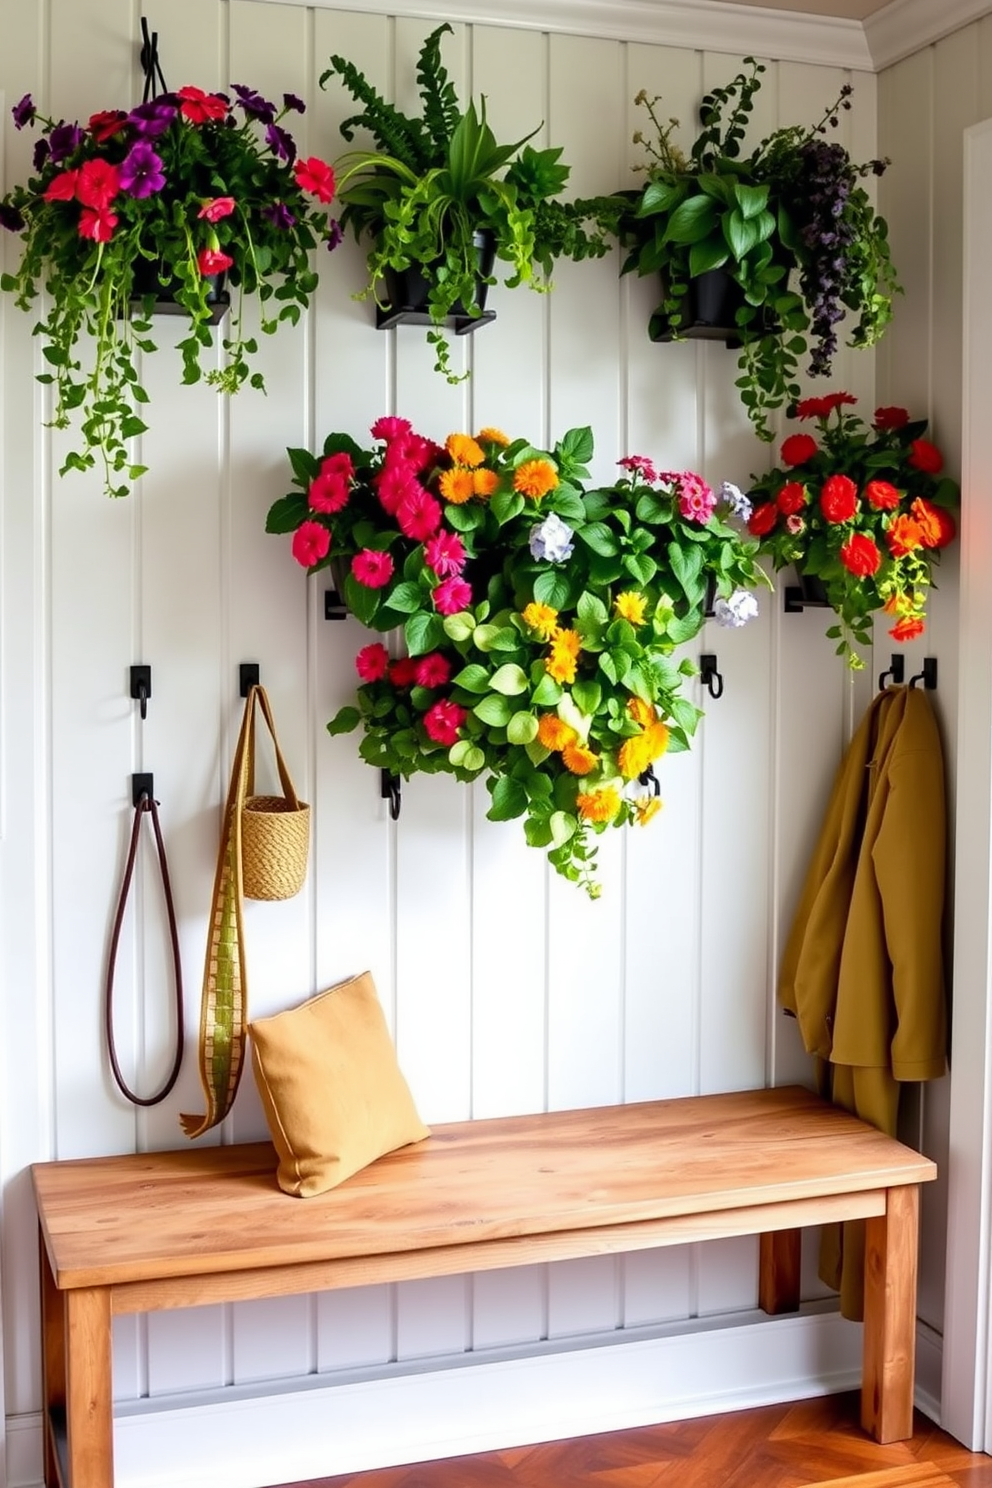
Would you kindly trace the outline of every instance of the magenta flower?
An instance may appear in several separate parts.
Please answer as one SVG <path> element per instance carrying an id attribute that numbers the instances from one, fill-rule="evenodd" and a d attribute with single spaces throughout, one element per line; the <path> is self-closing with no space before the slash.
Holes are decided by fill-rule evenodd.
<path id="1" fill-rule="evenodd" d="M 121 165 L 119 177 L 121 189 L 136 199 L 144 199 L 162 190 L 166 181 L 162 160 L 150 143 L 139 139 L 131 148 Z"/>
<path id="2" fill-rule="evenodd" d="M 165 98 L 150 100 L 131 110 L 127 120 L 136 135 L 149 139 L 156 138 L 166 132 L 177 116 L 178 110 L 176 102 L 170 102 Z"/>
<path id="3" fill-rule="evenodd" d="M 467 710 L 448 700 L 441 700 L 433 705 L 424 716 L 424 728 L 431 740 L 444 746 L 451 746 L 457 741 L 459 729 L 467 716 Z"/>
<path id="4" fill-rule="evenodd" d="M 453 615 L 465 610 L 471 603 L 472 593 L 470 584 L 456 575 L 445 579 L 431 592 L 436 611 L 443 615 Z"/>
<path id="5" fill-rule="evenodd" d="M 388 584 L 394 573 L 394 562 L 388 552 L 364 549 L 352 558 L 351 571 L 357 581 L 367 587 L 374 589 L 381 588 Z"/>
<path id="6" fill-rule="evenodd" d="M 235 209 L 236 203 L 234 198 L 229 196 L 212 198 L 205 202 L 197 214 L 198 218 L 214 223 L 232 213 Z"/>
<path id="7" fill-rule="evenodd" d="M 692 472 L 681 472 L 678 477 L 680 492 L 678 503 L 681 515 L 687 520 L 696 522 L 702 525 L 709 521 L 716 504 L 716 495 L 700 476 Z"/>
<path id="8" fill-rule="evenodd" d="M 348 482 L 354 478 L 354 464 L 350 455 L 345 451 L 340 451 L 324 457 L 321 464 L 321 473 L 334 473 L 339 475 Z"/>
<path id="9" fill-rule="evenodd" d="M 237 97 L 238 102 L 243 109 L 247 117 L 256 119 L 263 123 L 268 124 L 272 122 L 275 116 L 275 106 L 255 90 L 245 85 L 232 84 L 232 91 Z"/>
<path id="10" fill-rule="evenodd" d="M 653 484 L 658 480 L 658 474 L 651 460 L 645 456 L 637 455 L 631 455 L 618 460 L 618 465 L 639 475 L 646 481 Z"/>
<path id="11" fill-rule="evenodd" d="M 347 479 L 334 470 L 326 471 L 322 469 L 312 482 L 308 491 L 308 503 L 311 509 L 326 514 L 334 514 L 347 505 L 350 489 Z"/>
<path id="12" fill-rule="evenodd" d="M 363 682 L 374 682 L 383 679 L 387 672 L 389 661 L 388 654 L 384 645 L 378 641 L 364 647 L 357 655 L 355 659 L 356 670 Z"/>
<path id="13" fill-rule="evenodd" d="M 433 652 L 419 659 L 416 664 L 415 679 L 417 685 L 429 689 L 445 685 L 451 678 L 451 665 L 448 659 L 439 652 Z"/>
<path id="14" fill-rule="evenodd" d="M 295 225 L 297 220 L 293 213 L 281 202 L 274 202 L 262 208 L 261 215 L 282 231 L 287 231 Z"/>
<path id="15" fill-rule="evenodd" d="M 427 564 L 440 578 L 460 574 L 466 561 L 466 555 L 462 538 L 458 534 L 441 530 L 425 544 L 425 559 Z"/>
<path id="16" fill-rule="evenodd" d="M 419 542 L 424 542 L 436 532 L 441 524 L 442 510 L 438 501 L 425 489 L 417 483 L 413 483 L 403 495 L 396 513 L 397 523 L 405 536 Z"/>
<path id="17" fill-rule="evenodd" d="M 330 548 L 331 532 L 317 521 L 305 520 L 292 536 L 292 553 L 297 562 L 308 569 L 325 558 Z"/>
<path id="18" fill-rule="evenodd" d="M 370 432 L 376 440 L 390 441 L 402 434 L 412 432 L 412 424 L 407 420 L 397 416 L 381 416 L 371 427 Z"/>
<path id="19" fill-rule="evenodd" d="M 394 467 L 385 466 L 373 479 L 383 509 L 391 516 L 395 516 L 402 502 L 407 496 L 421 490 L 413 472 L 405 464 Z"/>

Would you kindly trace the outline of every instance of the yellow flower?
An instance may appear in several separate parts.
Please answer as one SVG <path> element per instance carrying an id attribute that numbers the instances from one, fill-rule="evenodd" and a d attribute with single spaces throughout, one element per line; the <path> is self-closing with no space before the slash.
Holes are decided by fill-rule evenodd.
<path id="1" fill-rule="evenodd" d="M 643 774 L 651 763 L 662 755 L 667 750 L 669 739 L 669 730 L 663 723 L 655 722 L 645 729 L 643 733 L 626 739 L 618 752 L 618 762 L 621 773 L 626 779 L 634 779 Z"/>
<path id="2" fill-rule="evenodd" d="M 457 464 L 474 468 L 482 464 L 485 458 L 484 452 L 475 439 L 466 434 L 452 433 L 447 438 L 445 447 L 452 460 Z"/>
<path id="3" fill-rule="evenodd" d="M 644 728 L 655 721 L 655 711 L 652 705 L 637 696 L 631 696 L 628 702 L 628 711 L 632 719 Z"/>
<path id="4" fill-rule="evenodd" d="M 441 494 L 446 501 L 452 504 L 458 505 L 466 503 L 474 493 L 474 478 L 472 470 L 461 468 L 456 468 L 442 472 L 439 483 Z"/>
<path id="5" fill-rule="evenodd" d="M 498 445 L 502 447 L 508 446 L 510 441 L 507 435 L 499 429 L 489 426 L 487 426 L 480 430 L 477 437 L 479 441 Z"/>
<path id="6" fill-rule="evenodd" d="M 614 603 L 615 613 L 635 627 L 645 623 L 646 596 L 635 591 L 624 591 L 616 596 Z"/>
<path id="7" fill-rule="evenodd" d="M 547 459 L 537 459 L 524 462 L 514 471 L 513 488 L 519 493 L 537 500 L 558 486 L 558 474 L 553 464 Z"/>
<path id="8" fill-rule="evenodd" d="M 572 683 L 575 679 L 578 654 L 581 649 L 581 638 L 576 631 L 568 629 L 557 630 L 551 641 L 551 654 L 545 661 L 546 670 L 552 678 L 560 683 Z"/>
<path id="9" fill-rule="evenodd" d="M 546 748 L 553 751 L 558 751 L 577 740 L 576 731 L 555 714 L 547 713 L 540 717 L 538 727 L 538 741 Z"/>
<path id="10" fill-rule="evenodd" d="M 577 741 L 565 745 L 562 752 L 563 763 L 569 772 L 578 776 L 590 774 L 599 762 L 599 757 L 592 752 L 588 747 Z"/>
<path id="11" fill-rule="evenodd" d="M 646 796 L 635 798 L 633 804 L 638 825 L 645 825 L 661 810 L 662 802 L 658 796 Z"/>
<path id="12" fill-rule="evenodd" d="M 617 815 L 621 806 L 621 799 L 615 787 L 607 786 L 599 790 L 586 794 L 580 793 L 577 797 L 576 804 L 579 815 L 583 820 L 593 822 L 607 822 Z"/>
<path id="13" fill-rule="evenodd" d="M 660 722 L 655 722 L 648 727 L 644 735 L 649 751 L 649 761 L 652 762 L 660 757 L 667 751 L 670 738 L 669 730 L 665 724 Z"/>
<path id="14" fill-rule="evenodd" d="M 552 640 L 558 629 L 558 611 L 548 605 L 535 601 L 528 604 L 522 613 L 523 622 L 544 641 Z"/>
<path id="15" fill-rule="evenodd" d="M 473 490 L 475 495 L 482 497 L 490 497 L 498 487 L 499 479 L 497 473 L 484 467 L 473 471 Z"/>

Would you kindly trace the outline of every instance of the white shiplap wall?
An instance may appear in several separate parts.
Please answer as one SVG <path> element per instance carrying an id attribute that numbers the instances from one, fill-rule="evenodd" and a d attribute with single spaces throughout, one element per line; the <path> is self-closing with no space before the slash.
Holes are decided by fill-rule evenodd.
<path id="1" fill-rule="evenodd" d="M 617 277 L 617 258 L 559 269 L 551 297 L 494 292 L 497 323 L 455 345 L 474 375 L 455 389 L 438 380 L 418 332 L 374 333 L 368 307 L 349 298 L 362 284 L 362 254 L 349 242 L 327 261 L 313 314 L 263 345 L 268 398 L 246 393 L 227 406 L 205 387 L 180 388 L 174 352 L 149 357 L 143 378 L 153 398 L 143 452 L 152 470 L 133 499 L 111 504 L 88 477 L 57 478 L 63 440 L 46 432 L 30 318 L 0 302 L 2 622 L 0 853 L 3 1073 L 0 1082 L 5 1378 L 12 1484 L 32 1482 L 39 1397 L 35 1249 L 27 1165 L 36 1159 L 179 1145 L 178 1111 L 200 1108 L 193 1043 L 220 803 L 239 713 L 237 662 L 258 660 L 297 784 L 315 808 L 312 868 L 304 893 L 286 904 L 246 906 L 253 1013 L 270 1013 L 370 964 L 420 1108 L 428 1121 L 754 1086 L 809 1076 L 793 1027 L 773 1007 L 774 967 L 833 771 L 850 727 L 871 694 L 872 668 L 851 687 L 822 632 L 822 615 L 784 617 L 771 599 L 747 632 L 703 634 L 696 649 L 717 651 L 727 690 L 709 709 L 693 752 L 663 764 L 664 812 L 646 833 L 602 839 L 605 894 L 595 905 L 554 877 L 514 825 L 486 823 L 487 792 L 435 777 L 405 784 L 401 820 L 393 826 L 351 738 L 328 740 L 323 723 L 352 692 L 359 626 L 323 622 L 321 591 L 263 529 L 268 504 L 287 488 L 286 445 L 317 445 L 332 427 L 361 437 L 379 413 L 398 410 L 433 437 L 489 422 L 543 444 L 574 424 L 594 425 L 597 477 L 629 450 L 743 484 L 766 460 L 735 397 L 736 359 L 714 345 L 652 346 L 644 334 L 654 286 Z M 119 1321 L 114 1386 L 130 1428 L 152 1404 L 275 1396 L 261 1382 L 406 1375 L 432 1358 L 428 1380 L 467 1354 L 611 1340 L 622 1327 L 692 1335 L 694 1318 L 723 1319 L 722 1358 L 755 1304 L 754 1243 L 741 1243 Z M 496 134 L 511 138 L 543 118 L 545 139 L 563 146 L 577 193 L 628 185 L 635 91 L 663 92 L 669 111 L 690 120 L 702 91 L 731 75 L 739 58 L 711 50 L 484 24 L 458 25 L 444 52 L 463 94 L 485 92 Z M 331 51 L 343 52 L 403 103 L 427 20 L 246 0 L 175 0 L 149 11 L 169 83 L 221 87 L 233 80 L 306 97 L 305 150 L 333 158 L 349 98 L 315 83 Z M 130 772 L 153 770 L 176 890 L 188 987 L 190 1050 L 178 1088 L 163 1108 L 136 1115 L 115 1096 L 101 1044 L 100 998 L 107 929 L 130 816 Z M 9 102 L 30 89 L 46 111 L 72 118 L 135 99 L 139 8 L 132 0 L 0 0 L 0 84 Z M 135 1080 L 148 1089 L 168 1064 L 168 986 L 154 881 L 127 930 L 118 982 L 118 1041 Z M 841 68 L 772 60 L 756 113 L 755 130 L 817 117 L 850 74 Z M 856 1329 L 840 1324 L 832 1353 L 801 1345 L 774 1378 L 783 1394 L 822 1389 L 856 1346 Z M 876 153 L 876 80 L 859 72 L 845 136 L 858 159 Z M 699 1400 L 747 1399 L 760 1342 L 699 1392 Z M 250 1077 L 219 1139 L 244 1141 L 265 1131 Z M 835 382 L 874 406 L 872 358 L 842 353 Z M 926 1316 L 939 1328 L 940 1211 L 924 1262 Z M 154 694 L 143 725 L 125 691 L 129 663 L 151 663 Z M 6 180 L 25 176 L 32 142 L 5 125 Z M 346 1464 L 328 1449 L 313 1471 L 388 1459 L 381 1434 Z M 892 360 L 892 399 L 910 374 L 906 355 Z"/>

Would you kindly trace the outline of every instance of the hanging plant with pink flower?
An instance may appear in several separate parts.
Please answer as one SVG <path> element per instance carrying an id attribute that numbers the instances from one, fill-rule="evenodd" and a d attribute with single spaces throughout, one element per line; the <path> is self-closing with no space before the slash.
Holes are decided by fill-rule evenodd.
<path id="1" fill-rule="evenodd" d="M 400 418 L 384 416 L 371 427 L 377 447 L 365 450 L 346 434 L 331 433 L 320 455 L 290 449 L 296 489 L 270 508 L 267 531 L 292 535 L 292 556 L 311 573 L 330 568 L 352 615 L 385 638 L 364 643 L 357 652 L 358 695 L 327 726 L 333 735 L 362 727 L 361 758 L 394 776 L 443 771 L 465 782 L 482 779 L 491 795 L 490 820 L 523 819 L 527 843 L 545 849 L 555 870 L 597 896 L 595 837 L 608 828 L 648 822 L 661 806 L 654 768 L 666 753 L 686 749 L 702 714 L 684 690 L 696 664 L 676 651 L 704 625 L 709 601 L 719 622 L 738 627 L 758 612 L 752 588 L 768 581 L 756 560 L 757 545 L 726 520 L 750 511 L 745 497 L 730 484 L 715 492 L 694 472 L 659 472 L 645 456 L 629 456 L 613 486 L 586 489 L 594 441 L 589 428 L 572 429 L 548 452 L 492 429 L 449 435 L 442 447 Z"/>
<path id="2" fill-rule="evenodd" d="M 873 613 L 881 611 L 889 622 L 889 634 L 897 643 L 913 640 L 924 632 L 927 595 L 941 551 L 956 537 L 959 485 L 944 473 L 943 453 L 925 437 L 927 420 L 912 421 L 906 408 L 878 407 L 870 426 L 849 410 L 858 400 L 844 391 L 799 401 L 794 417 L 815 423 L 817 435 L 803 431 L 788 435 L 780 448 L 781 466 L 756 480 L 749 494 L 754 506 L 747 526 L 778 569 L 792 564 L 800 575 L 821 580 L 828 603 L 839 619 L 826 632 L 853 670 L 864 667 L 858 649 L 872 645 Z"/>
<path id="3" fill-rule="evenodd" d="M 318 283 L 311 252 L 321 243 L 334 248 L 341 234 L 326 209 L 334 194 L 334 171 L 320 159 L 301 156 L 284 120 L 306 106 L 290 93 L 277 106 L 247 86 L 233 85 L 233 99 L 189 86 L 161 94 L 130 110 L 99 111 L 84 125 L 43 117 L 27 95 L 12 109 L 15 126 L 39 125 L 31 178 L 0 198 L 0 225 L 22 237 L 23 249 L 17 271 L 3 275 L 0 285 L 26 311 L 45 293 L 38 333 L 47 367 L 38 379 L 53 386 L 52 426 L 65 429 L 76 418 L 81 442 L 65 458 L 60 472 L 89 469 L 101 460 L 108 495 L 123 496 L 145 469 L 135 455 L 132 441 L 146 430 L 143 411 L 149 400 L 139 381 L 137 354 L 155 351 L 150 314 L 157 299 L 167 296 L 186 323 L 179 341 L 184 384 L 200 380 L 204 353 L 214 363 L 217 275 L 225 275 L 231 303 L 221 365 L 211 365 L 205 379 L 223 393 L 235 393 L 246 383 L 263 390 L 263 376 L 250 365 L 258 345 L 245 317 L 249 297 L 258 300 L 261 331 L 272 334 L 282 322 L 296 323 Z"/>

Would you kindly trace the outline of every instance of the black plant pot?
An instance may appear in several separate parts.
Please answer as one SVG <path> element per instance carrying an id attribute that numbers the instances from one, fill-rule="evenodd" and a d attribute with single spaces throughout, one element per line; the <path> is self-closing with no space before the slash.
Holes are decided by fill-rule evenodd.
<path id="1" fill-rule="evenodd" d="M 825 586 L 821 578 L 815 575 L 805 574 L 797 569 L 798 585 L 786 586 L 784 593 L 784 612 L 789 613 L 799 613 L 808 608 L 829 608 L 830 604 Z"/>
<path id="2" fill-rule="evenodd" d="M 434 324 L 429 308 L 430 276 L 424 273 L 420 265 L 412 265 L 404 271 L 386 270 L 384 274 L 386 289 L 386 304 L 376 306 L 376 324 L 378 329 L 388 329 L 400 324 L 430 326 Z M 441 325 L 461 336 L 495 319 L 495 312 L 485 310 L 488 287 L 487 279 L 491 276 L 495 259 L 495 241 L 491 232 L 479 231 L 474 234 L 478 271 L 476 290 L 476 304 L 481 314 L 474 315 L 458 300 Z"/>
<path id="3" fill-rule="evenodd" d="M 681 322 L 677 331 L 670 326 L 665 315 L 655 311 L 649 324 L 649 336 L 652 341 L 666 343 L 679 339 L 723 340 L 729 349 L 740 349 L 741 343 L 735 314 L 744 303 L 743 291 L 724 267 L 705 272 L 691 280 L 688 291 L 680 303 Z"/>
<path id="4" fill-rule="evenodd" d="M 140 310 L 142 300 L 149 295 L 155 295 L 152 313 L 162 315 L 185 316 L 189 313 L 175 297 L 180 282 L 172 278 L 168 287 L 160 281 L 158 265 L 142 259 L 134 266 L 131 304 Z M 210 309 L 209 325 L 219 324 L 229 307 L 230 297 L 225 288 L 225 273 L 205 276 L 207 288 L 207 302 Z"/>

